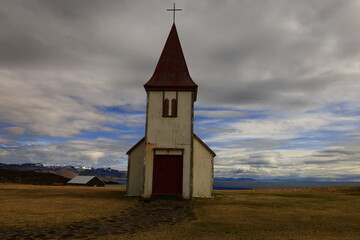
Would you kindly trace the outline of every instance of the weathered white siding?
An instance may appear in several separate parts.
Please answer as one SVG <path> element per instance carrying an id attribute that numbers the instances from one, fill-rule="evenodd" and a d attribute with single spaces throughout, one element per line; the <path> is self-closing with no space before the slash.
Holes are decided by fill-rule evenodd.
<path id="1" fill-rule="evenodd" d="M 128 157 L 128 172 L 127 195 L 130 196 L 142 196 L 144 179 L 144 172 L 143 172 L 145 153 L 145 141 L 143 141 L 137 146 L 132 150 Z"/>
<path id="2" fill-rule="evenodd" d="M 193 170 L 193 197 L 211 197 L 213 188 L 213 156 L 211 152 L 207 149 L 194 137 L 194 147 Z"/>
<path id="3" fill-rule="evenodd" d="M 153 165 L 153 159 L 154 153 L 153 148 L 180 148 L 184 149 L 183 154 L 183 198 L 191 198 L 190 180 L 190 176 L 192 140 L 192 114 L 193 92 L 189 91 L 178 91 L 178 105 L 177 117 L 162 117 L 163 93 L 162 91 L 148 91 L 148 103 L 147 122 L 145 163 L 146 167 L 145 175 L 144 192 L 143 197 L 150 197 L 152 193 Z M 176 91 L 165 91 L 165 98 L 171 99 L 176 98 Z"/>

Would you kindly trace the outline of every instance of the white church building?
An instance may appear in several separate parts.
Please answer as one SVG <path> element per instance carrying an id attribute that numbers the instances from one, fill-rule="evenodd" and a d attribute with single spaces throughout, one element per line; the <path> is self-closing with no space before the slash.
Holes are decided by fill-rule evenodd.
<path id="1" fill-rule="evenodd" d="M 178 195 L 185 199 L 190 199 L 194 197 L 211 197 L 213 188 L 213 164 L 215 153 L 193 132 L 194 114 L 194 104 L 196 100 L 198 87 L 190 77 L 177 32 L 175 24 L 173 24 L 161 55 L 153 75 L 148 82 L 144 85 L 147 95 L 146 123 L 145 136 L 127 152 L 128 158 L 127 196 L 140 196 L 144 198 L 149 198 L 156 195 Z"/>

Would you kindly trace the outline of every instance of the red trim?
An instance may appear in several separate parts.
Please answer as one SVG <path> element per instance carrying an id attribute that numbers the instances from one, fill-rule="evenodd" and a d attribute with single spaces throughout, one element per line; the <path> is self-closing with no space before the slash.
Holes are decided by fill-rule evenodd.
<path id="1" fill-rule="evenodd" d="M 154 151 L 159 150 L 174 151 L 182 151 L 183 153 L 184 149 L 185 148 L 153 148 Z"/>

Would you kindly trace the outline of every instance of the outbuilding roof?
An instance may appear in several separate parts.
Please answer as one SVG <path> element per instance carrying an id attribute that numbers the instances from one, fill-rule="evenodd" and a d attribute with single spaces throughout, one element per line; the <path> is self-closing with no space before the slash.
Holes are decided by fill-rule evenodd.
<path id="1" fill-rule="evenodd" d="M 77 176 L 75 177 L 68 182 L 68 183 L 73 184 L 85 184 L 94 178 L 98 178 L 95 176 Z M 102 180 L 100 179 L 99 179 L 100 181 Z"/>
<path id="2" fill-rule="evenodd" d="M 187 65 L 185 59 L 177 32 L 175 24 L 173 24 L 157 65 L 153 75 L 150 79 L 143 87 L 147 90 L 191 90 L 195 92 L 195 100 L 198 86 L 192 79 L 188 71 Z"/>

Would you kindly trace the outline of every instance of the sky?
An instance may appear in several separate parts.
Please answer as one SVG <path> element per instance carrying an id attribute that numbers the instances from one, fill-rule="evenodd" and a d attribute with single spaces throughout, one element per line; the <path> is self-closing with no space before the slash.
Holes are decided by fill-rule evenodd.
<path id="1" fill-rule="evenodd" d="M 360 180 L 360 0 L 312 1 L 254 0 L 202 0 L 198 1 L 178 0 L 175 6 L 184 9 L 176 14 L 176 25 L 190 74 L 199 87 L 195 110 L 194 131 L 217 153 L 214 170 L 217 177 L 276 179 Z M 126 151 L 144 136 L 146 96 L 143 86 L 152 76 L 172 24 L 172 13 L 165 10 L 174 6 L 172 1 L 104 0 L 0 0 L 0 163 L 30 163 L 83 165 L 127 170 Z"/>

